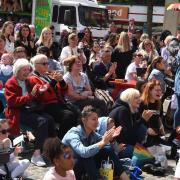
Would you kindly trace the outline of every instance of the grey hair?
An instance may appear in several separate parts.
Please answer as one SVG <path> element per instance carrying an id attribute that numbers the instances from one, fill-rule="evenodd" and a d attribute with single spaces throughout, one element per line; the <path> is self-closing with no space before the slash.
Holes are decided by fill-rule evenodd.
<path id="1" fill-rule="evenodd" d="M 13 66 L 13 75 L 17 76 L 17 75 L 19 71 L 20 70 L 24 67 L 28 66 L 31 67 L 31 65 L 27 59 L 21 58 L 19 59 L 17 59 Z"/>
<path id="2" fill-rule="evenodd" d="M 136 96 L 140 96 L 140 92 L 136 89 L 132 88 L 129 88 L 125 90 L 121 93 L 120 97 L 120 101 L 121 100 L 125 102 L 129 105 L 130 108 L 132 113 L 133 113 L 137 110 L 133 110 L 131 106 L 132 101 L 133 101 Z"/>
<path id="3" fill-rule="evenodd" d="M 37 54 L 39 55 L 34 55 L 36 56 L 32 57 L 30 61 L 33 67 L 34 68 L 35 68 L 35 64 L 38 63 L 43 59 L 48 60 L 47 56 L 43 54 Z"/>

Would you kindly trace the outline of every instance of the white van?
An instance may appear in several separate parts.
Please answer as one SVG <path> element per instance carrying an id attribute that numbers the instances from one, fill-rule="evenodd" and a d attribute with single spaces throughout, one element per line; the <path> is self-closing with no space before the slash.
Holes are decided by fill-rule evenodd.
<path id="1" fill-rule="evenodd" d="M 50 24 L 54 25 L 55 29 L 55 38 L 58 40 L 60 36 L 60 32 L 64 29 L 67 29 L 71 27 L 75 27 L 78 29 L 76 30 L 81 30 L 85 28 L 85 27 L 89 27 L 92 31 L 93 37 L 102 37 L 107 33 L 108 27 L 108 12 L 105 6 L 102 6 L 98 5 L 97 0 L 51 0 L 52 4 L 51 5 L 51 20 Z M 36 18 L 36 12 L 33 17 Z M 36 6 L 33 7 L 36 9 Z M 38 0 L 36 0 L 37 3 Z"/>

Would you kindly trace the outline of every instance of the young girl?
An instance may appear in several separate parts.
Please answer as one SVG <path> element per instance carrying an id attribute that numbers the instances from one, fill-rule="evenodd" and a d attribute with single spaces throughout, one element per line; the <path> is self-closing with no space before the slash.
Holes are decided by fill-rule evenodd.
<path id="1" fill-rule="evenodd" d="M 20 146 L 16 146 L 13 153 L 10 154 L 10 159 L 8 163 L 7 164 L 8 170 L 10 171 L 11 177 L 12 179 L 23 175 L 24 171 L 28 168 L 30 164 L 29 160 L 26 159 L 20 160 L 17 158 L 18 154 L 22 152 L 22 147 Z M 0 151 L 3 152 L 7 152 L 12 146 L 10 139 L 8 138 L 8 134 L 9 126 L 8 121 L 5 119 L 0 119 Z M 6 171 L 5 167 L 2 165 L 1 167 L 0 165 L 0 170 L 1 174 L 5 175 L 7 174 Z"/>
<path id="2" fill-rule="evenodd" d="M 12 76 L 13 72 L 13 66 L 12 68 L 13 59 L 11 55 L 7 53 L 4 53 L 1 58 L 0 71 L 0 80 L 2 83 L 3 87 L 4 87 L 7 80 Z"/>
<path id="3" fill-rule="evenodd" d="M 50 161 L 54 166 L 55 167 L 50 168 L 48 172 L 45 175 L 43 179 L 44 180 L 74 180 L 76 179 L 74 173 L 73 169 L 72 171 L 74 164 L 73 153 L 70 147 L 61 143 L 59 139 L 57 137 L 55 138 L 51 138 L 47 139 L 44 145 L 44 153 Z"/>
<path id="4" fill-rule="evenodd" d="M 100 44 L 99 46 L 98 42 L 94 42 L 93 45 L 92 50 L 90 56 L 89 64 L 90 68 L 92 68 L 97 64 L 99 64 L 101 59 L 100 58 Z"/>

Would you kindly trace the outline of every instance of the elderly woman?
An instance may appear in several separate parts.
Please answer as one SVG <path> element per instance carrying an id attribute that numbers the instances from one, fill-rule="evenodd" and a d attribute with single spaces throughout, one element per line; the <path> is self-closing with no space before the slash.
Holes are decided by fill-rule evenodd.
<path id="1" fill-rule="evenodd" d="M 59 125 L 59 137 L 62 138 L 67 131 L 72 127 L 76 125 L 77 119 L 76 113 L 71 111 L 67 106 L 64 101 L 63 96 L 62 98 L 63 93 L 67 92 L 68 87 L 62 76 L 59 72 L 55 71 L 53 71 L 50 73 L 48 73 L 48 57 L 42 54 L 41 54 L 34 56 L 31 60 L 34 68 L 34 72 L 32 76 L 29 77 L 30 85 L 32 87 L 36 86 L 37 84 L 40 88 L 41 95 L 38 98 L 39 102 L 40 102 L 46 107 L 44 107 L 46 112 L 51 115 L 54 119 Z"/>
<path id="2" fill-rule="evenodd" d="M 20 124 L 25 125 L 31 128 L 34 132 L 35 138 L 36 138 L 35 145 L 35 151 L 31 159 L 31 162 L 38 166 L 42 166 L 46 165 L 41 156 L 41 154 L 40 150 L 46 138 L 47 138 L 54 135 L 54 122 L 51 116 L 50 116 L 42 111 L 37 111 L 31 112 L 27 110 L 28 105 L 32 102 L 36 102 L 36 98 L 38 95 L 38 88 L 36 85 L 32 90 L 29 86 L 29 82 L 27 79 L 31 71 L 31 67 L 29 62 L 25 59 L 20 59 L 15 62 L 13 69 L 13 74 L 14 74 L 7 82 L 5 86 L 5 97 L 7 102 L 6 115 L 6 119 L 7 117 L 10 121 L 10 131 L 11 135 L 15 135 L 15 136 L 20 134 Z"/>
<path id="3" fill-rule="evenodd" d="M 120 135 L 120 136 L 117 137 L 117 141 L 120 143 L 128 144 L 130 145 L 134 145 L 138 142 L 142 142 L 145 138 L 146 134 L 146 129 L 144 125 L 141 117 L 138 111 L 138 110 L 140 103 L 140 95 L 139 91 L 133 88 L 128 88 L 130 89 L 127 89 L 121 93 L 120 98 L 116 103 L 113 108 L 109 115 L 109 117 L 110 117 L 115 120 L 115 124 L 117 128 L 117 126 L 122 126 L 122 131 Z"/>
<path id="4" fill-rule="evenodd" d="M 85 106 L 81 114 L 81 118 L 80 125 L 76 127 L 71 128 L 66 134 L 63 139 L 62 142 L 67 145 L 70 145 L 74 152 L 75 157 L 76 161 L 74 171 L 75 171 L 76 179 L 81 180 L 82 176 L 81 175 L 85 172 L 89 177 L 89 179 L 96 180 L 100 179 L 99 178 L 99 169 L 101 166 L 102 160 L 106 160 L 108 156 L 114 163 L 114 175 L 118 177 L 120 177 L 120 179 L 127 180 L 129 179 L 125 172 L 124 171 L 120 162 L 117 155 L 115 154 L 113 149 L 108 145 L 110 141 L 114 137 L 115 137 L 120 134 L 120 129 L 119 127 L 115 129 L 115 127 L 113 127 L 108 131 L 105 132 L 104 137 L 99 134 L 95 132 L 96 129 L 98 125 L 98 119 L 97 110 L 91 106 Z"/>
<path id="5" fill-rule="evenodd" d="M 82 110 L 84 106 L 89 105 L 95 106 L 96 108 L 100 110 L 100 114 L 103 115 L 105 115 L 107 111 L 106 105 L 105 105 L 104 101 L 98 100 L 100 99 L 95 99 L 92 92 L 91 87 L 89 83 L 89 80 L 86 74 L 82 72 L 82 61 L 77 55 L 76 57 L 72 57 L 71 61 L 70 59 L 68 68 L 69 72 L 64 75 L 64 79 L 68 85 L 68 93 L 66 96 L 67 101 L 68 101 L 74 105 L 80 110 Z"/>

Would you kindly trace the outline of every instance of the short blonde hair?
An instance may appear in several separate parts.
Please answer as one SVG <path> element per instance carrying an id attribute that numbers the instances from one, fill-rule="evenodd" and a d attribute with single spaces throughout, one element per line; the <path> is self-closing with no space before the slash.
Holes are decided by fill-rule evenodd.
<path id="1" fill-rule="evenodd" d="M 170 42 L 174 37 L 173 35 L 168 35 L 165 39 L 164 41 L 165 45 L 168 45 Z"/>
<path id="2" fill-rule="evenodd" d="M 132 101 L 136 98 L 135 97 L 139 96 L 140 98 L 140 93 L 137 89 L 133 88 L 129 88 L 125 90 L 121 93 L 120 97 L 120 101 L 121 100 L 125 102 L 130 106 L 131 112 L 133 112 L 132 107 L 131 109 L 131 105 Z"/>

